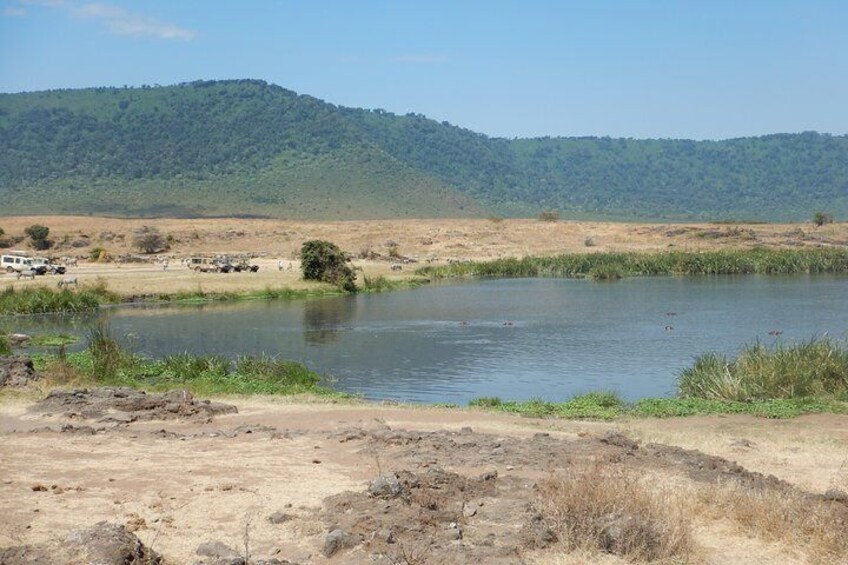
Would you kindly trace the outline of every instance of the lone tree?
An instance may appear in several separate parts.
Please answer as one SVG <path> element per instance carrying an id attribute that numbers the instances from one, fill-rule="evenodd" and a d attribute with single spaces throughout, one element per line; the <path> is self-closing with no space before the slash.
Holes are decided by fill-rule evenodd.
<path id="1" fill-rule="evenodd" d="M 304 279 L 322 281 L 338 286 L 346 292 L 355 292 L 357 288 L 355 282 L 356 275 L 348 264 L 348 259 L 338 246 L 327 241 L 321 240 L 312 240 L 304 243 L 300 251 L 301 265 Z"/>
<path id="2" fill-rule="evenodd" d="M 51 243 L 47 238 L 49 234 L 49 228 L 39 224 L 34 224 L 24 229 L 25 234 L 30 237 L 33 248 L 39 250 L 49 249 Z"/>
<path id="3" fill-rule="evenodd" d="M 813 220 L 813 224 L 817 227 L 822 227 L 823 225 L 833 223 L 834 220 L 832 215 L 824 212 L 819 211 L 814 213 Z"/>
<path id="4" fill-rule="evenodd" d="M 145 253 L 153 253 L 168 247 L 166 240 L 161 234 L 157 228 L 144 225 L 140 227 L 134 232 L 133 239 L 133 245 L 141 251 Z"/>

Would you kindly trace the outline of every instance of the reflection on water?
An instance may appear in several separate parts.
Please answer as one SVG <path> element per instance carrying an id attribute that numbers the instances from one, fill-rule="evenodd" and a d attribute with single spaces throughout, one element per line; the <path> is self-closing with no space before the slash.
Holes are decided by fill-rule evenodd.
<path id="1" fill-rule="evenodd" d="M 352 296 L 339 297 L 310 300 L 304 303 L 303 312 L 303 329 L 305 343 L 312 345 L 320 345 L 329 343 L 338 339 L 342 329 L 351 322 L 355 316 L 356 310 L 356 299 Z"/>
<path id="2" fill-rule="evenodd" d="M 848 329 L 848 278 L 824 277 L 727 277 L 628 279 L 611 284 L 549 279 L 488 281 L 454 285 L 435 285 L 414 290 L 303 301 L 260 301 L 190 307 L 117 308 L 101 313 L 118 339 L 133 334 L 133 346 L 139 353 L 156 356 L 184 352 L 230 356 L 261 353 L 305 362 L 313 370 L 333 376 L 337 387 L 373 398 L 393 398 L 416 401 L 464 403 L 479 395 L 521 400 L 539 396 L 556 401 L 587 390 L 617 390 L 625 399 L 673 394 L 677 374 L 699 354 L 711 350 L 733 355 L 743 343 L 805 340 L 825 332 L 841 338 Z M 77 333 L 84 336 L 97 318 L 89 317 L 39 317 L 5 320 L 9 331 Z"/>

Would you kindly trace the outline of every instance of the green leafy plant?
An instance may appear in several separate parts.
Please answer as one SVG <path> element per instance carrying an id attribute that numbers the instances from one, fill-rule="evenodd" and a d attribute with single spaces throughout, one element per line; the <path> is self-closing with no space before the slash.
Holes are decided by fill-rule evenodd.
<path id="1" fill-rule="evenodd" d="M 344 253 L 335 244 L 322 240 L 313 240 L 305 242 L 302 246 L 300 255 L 302 272 L 304 279 L 326 282 L 337 286 L 347 292 L 355 292 L 357 288 L 355 282 L 356 275 L 353 270 L 348 264 L 348 260 Z"/>
<path id="2" fill-rule="evenodd" d="M 52 243 L 47 239 L 50 231 L 48 227 L 38 224 L 34 224 L 27 227 L 24 231 L 27 236 L 30 237 L 33 248 L 40 250 L 48 249 Z"/>

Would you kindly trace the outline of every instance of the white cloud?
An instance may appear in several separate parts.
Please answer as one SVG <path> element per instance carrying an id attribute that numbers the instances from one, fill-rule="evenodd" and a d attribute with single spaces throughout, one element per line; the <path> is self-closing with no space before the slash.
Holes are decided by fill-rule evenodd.
<path id="1" fill-rule="evenodd" d="M 170 40 L 176 39 L 189 41 L 195 39 L 197 35 L 194 31 L 154 19 L 144 15 L 131 12 L 115 5 L 102 3 L 87 3 L 71 8 L 72 13 L 80 17 L 98 20 L 103 22 L 111 33 L 118 35 L 134 37 L 151 37 Z"/>
<path id="2" fill-rule="evenodd" d="M 112 34 L 131 37 L 145 37 L 170 40 L 180 40 L 189 41 L 198 37 L 195 31 L 157 20 L 143 14 L 129 11 L 121 7 L 108 3 L 88 2 L 80 4 L 69 0 L 19 0 L 19 4 L 41 6 L 51 8 L 59 8 L 76 17 L 101 22 Z M 10 8 L 5 11 L 16 10 L 23 12 L 13 15 L 24 15 L 23 8 Z"/>

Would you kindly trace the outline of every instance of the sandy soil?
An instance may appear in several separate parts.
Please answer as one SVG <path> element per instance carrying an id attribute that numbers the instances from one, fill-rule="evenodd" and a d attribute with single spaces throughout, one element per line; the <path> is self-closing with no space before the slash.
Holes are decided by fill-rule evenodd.
<path id="1" fill-rule="evenodd" d="M 22 236 L 25 227 L 37 223 L 48 226 L 54 246 L 48 253 L 56 257 L 80 257 L 79 265 L 69 272 L 78 275 L 81 283 L 92 283 L 101 278 L 111 290 L 127 295 L 182 291 L 242 291 L 284 287 L 303 288 L 309 285 L 300 280 L 296 259 L 303 241 L 326 238 L 356 257 L 366 251 L 380 255 L 379 260 L 354 260 L 365 276 L 382 275 L 393 279 L 408 276 L 417 263 L 406 264 L 403 271 L 390 271 L 391 264 L 399 261 L 389 256 L 391 250 L 420 264 L 461 260 L 594 251 L 644 251 L 674 249 L 693 250 L 751 246 L 792 247 L 848 244 L 848 224 L 841 223 L 815 228 L 810 224 L 764 224 L 742 225 L 688 224 L 654 224 L 519 220 L 409 220 L 308 223 L 277 220 L 208 219 L 179 220 L 169 219 L 132 220 L 88 217 L 59 216 L 53 217 L 3 217 L 0 222 L 8 237 Z M 144 225 L 151 226 L 173 239 L 167 271 L 161 263 L 90 263 L 84 260 L 92 248 L 102 247 L 113 257 L 139 253 L 132 245 L 134 231 Z M 199 274 L 188 270 L 179 260 L 200 253 L 252 254 L 260 268 L 259 273 Z M 55 285 L 56 277 L 39 277 L 36 281 L 16 280 L 13 275 L 0 274 L 4 283 L 14 286 Z M 26 249 L 25 239 L 16 246 Z M 285 269 L 277 270 L 281 260 Z"/>
<path id="2" fill-rule="evenodd" d="M 48 542 L 102 520 L 124 524 L 170 563 L 192 563 L 199 543 L 216 539 L 244 554 L 245 540 L 254 559 L 285 559 L 301 563 L 455 563 L 473 561 L 485 563 L 625 563 L 614 555 L 581 551 L 570 553 L 555 542 L 542 542 L 532 518 L 536 483 L 585 462 L 634 469 L 653 487 L 671 486 L 679 496 L 694 498 L 698 488 L 730 482 L 757 491 L 801 487 L 808 496 L 848 487 L 848 416 L 815 415 L 782 422 L 743 416 L 624 421 L 616 423 L 539 420 L 465 410 L 372 405 L 303 404 L 280 399 L 222 399 L 238 405 L 238 413 L 216 416 L 213 421 L 181 420 L 122 422 L 98 416 L 35 410 L 31 396 L 0 397 L 0 548 Z M 791 563 L 836 562 L 810 556 L 807 549 L 752 532 L 720 514 L 692 511 L 696 546 L 689 563 Z M 421 481 L 408 499 L 369 493 L 369 481 L 392 472 L 402 479 Z M 359 539 L 327 558 L 323 552 L 329 531 L 340 527 Z M 459 540 L 450 535 L 454 527 L 463 532 Z M 394 531 L 391 543 L 384 541 L 387 531 Z"/>

